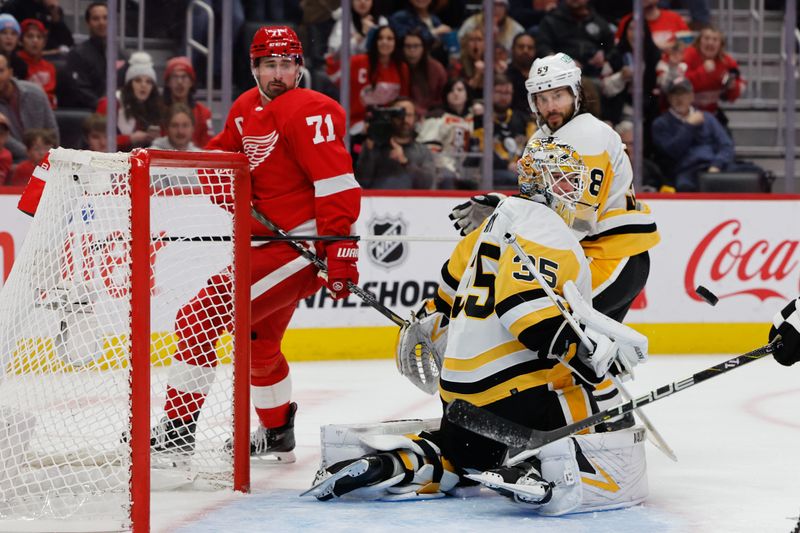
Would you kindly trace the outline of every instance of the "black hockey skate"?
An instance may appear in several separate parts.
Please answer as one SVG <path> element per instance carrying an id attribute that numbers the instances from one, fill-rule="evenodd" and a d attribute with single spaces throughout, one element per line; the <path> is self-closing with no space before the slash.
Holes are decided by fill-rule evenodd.
<path id="1" fill-rule="evenodd" d="M 312 495 L 321 501 L 325 501 L 342 496 L 355 490 L 372 486 L 391 479 L 394 475 L 395 463 L 388 454 L 380 454 L 376 455 L 367 455 L 357 459 L 344 460 L 317 471 L 311 488 L 301 494 L 301 496 Z"/>
<path id="2" fill-rule="evenodd" d="M 151 435 L 150 444 L 152 451 L 159 453 L 173 453 L 185 455 L 193 455 L 195 447 L 195 441 L 196 421 L 185 421 L 181 419 L 169 419 L 165 417 L 156 426 L 151 429 Z"/>
<path id="3" fill-rule="evenodd" d="M 524 461 L 512 466 L 501 467 L 478 474 L 468 474 L 465 476 L 519 503 L 534 504 L 540 505 L 548 502 L 552 497 L 553 484 L 543 479 L 537 461 L 533 462 Z"/>
<path id="4" fill-rule="evenodd" d="M 250 455 L 271 463 L 293 463 L 296 459 L 293 451 L 295 447 L 294 422 L 298 404 L 291 402 L 289 409 L 289 417 L 287 423 L 277 428 L 265 428 L 261 425 L 250 435 Z M 232 440 L 228 440 L 225 445 L 226 450 L 232 449 Z"/>

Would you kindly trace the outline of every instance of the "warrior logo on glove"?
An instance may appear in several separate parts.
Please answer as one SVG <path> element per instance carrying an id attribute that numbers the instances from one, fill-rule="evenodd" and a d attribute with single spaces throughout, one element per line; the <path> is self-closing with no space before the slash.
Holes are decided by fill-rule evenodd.
<path id="1" fill-rule="evenodd" d="M 356 242 L 348 241 L 329 243 L 325 250 L 327 257 L 327 281 L 326 286 L 336 300 L 347 297 L 350 293 L 348 287 L 348 283 L 358 284 L 359 275 L 356 264 L 358 259 L 358 247 Z"/>

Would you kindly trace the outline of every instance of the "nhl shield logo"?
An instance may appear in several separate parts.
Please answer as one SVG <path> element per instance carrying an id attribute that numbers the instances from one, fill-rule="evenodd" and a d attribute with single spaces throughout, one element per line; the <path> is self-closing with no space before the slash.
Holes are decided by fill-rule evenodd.
<path id="1" fill-rule="evenodd" d="M 367 249 L 369 259 L 378 266 L 389 269 L 402 263 L 406 258 L 408 249 L 406 243 L 398 241 L 374 241 L 369 243 Z M 367 223 L 371 234 L 378 236 L 405 235 L 407 224 L 403 219 L 398 216 L 396 217 L 380 217 L 374 218 Z"/>

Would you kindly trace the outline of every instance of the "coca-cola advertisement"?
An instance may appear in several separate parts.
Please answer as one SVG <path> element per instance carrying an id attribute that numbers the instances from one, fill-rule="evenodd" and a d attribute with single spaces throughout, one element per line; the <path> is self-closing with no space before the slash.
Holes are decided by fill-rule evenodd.
<path id="1" fill-rule="evenodd" d="M 786 301 L 800 292 L 800 196 L 714 197 L 692 196 L 645 198 L 654 213 L 662 240 L 651 252 L 651 270 L 645 291 L 636 299 L 625 321 L 649 336 L 651 353 L 737 353 L 765 343 L 769 322 Z M 464 201 L 466 194 L 416 191 L 407 195 L 365 191 L 361 216 L 353 231 L 365 235 L 399 235 L 397 242 L 362 242 L 359 266 L 362 287 L 374 293 L 380 302 L 404 317 L 435 293 L 441 267 L 455 245 L 458 235 L 447 216 L 453 206 Z M 345 300 L 334 300 L 323 290 L 300 303 L 290 327 L 302 336 L 302 346 L 313 346 L 316 356 L 325 357 L 335 343 L 330 342 L 331 329 L 340 328 L 344 336 L 352 328 L 361 328 L 359 349 L 365 354 L 384 353 L 394 342 L 398 329 L 382 315 L 353 296 Z M 17 194 L 0 195 L 0 266 L 3 270 L 0 285 L 6 279 L 30 225 L 30 218 L 16 211 Z M 154 296 L 159 297 L 158 290 L 170 261 L 169 247 L 157 250 L 158 261 L 154 266 Z M 193 261 L 204 273 L 213 271 L 212 253 Z M 719 300 L 714 307 L 696 293 L 697 286 L 704 286 Z M 154 317 L 153 328 L 172 325 L 173 316 Z M 203 284 L 206 276 L 198 274 L 197 282 Z"/>
<path id="2" fill-rule="evenodd" d="M 735 200 L 700 199 L 696 200 L 649 200 L 663 240 L 651 253 L 651 270 L 644 301 L 633 307 L 628 320 L 637 323 L 768 323 L 782 302 L 800 293 L 800 224 L 797 217 L 800 199 Z M 696 291 L 697 286 L 707 287 L 720 301 L 712 308 Z"/>

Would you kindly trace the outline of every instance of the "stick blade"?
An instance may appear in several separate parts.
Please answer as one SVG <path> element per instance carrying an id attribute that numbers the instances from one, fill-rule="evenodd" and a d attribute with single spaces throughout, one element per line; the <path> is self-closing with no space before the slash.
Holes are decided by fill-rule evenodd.
<path id="1" fill-rule="evenodd" d="M 454 424 L 477 434 L 513 448 L 528 448 L 532 430 L 526 427 L 498 416 L 487 410 L 461 399 L 455 399 L 445 409 L 445 417 Z"/>

